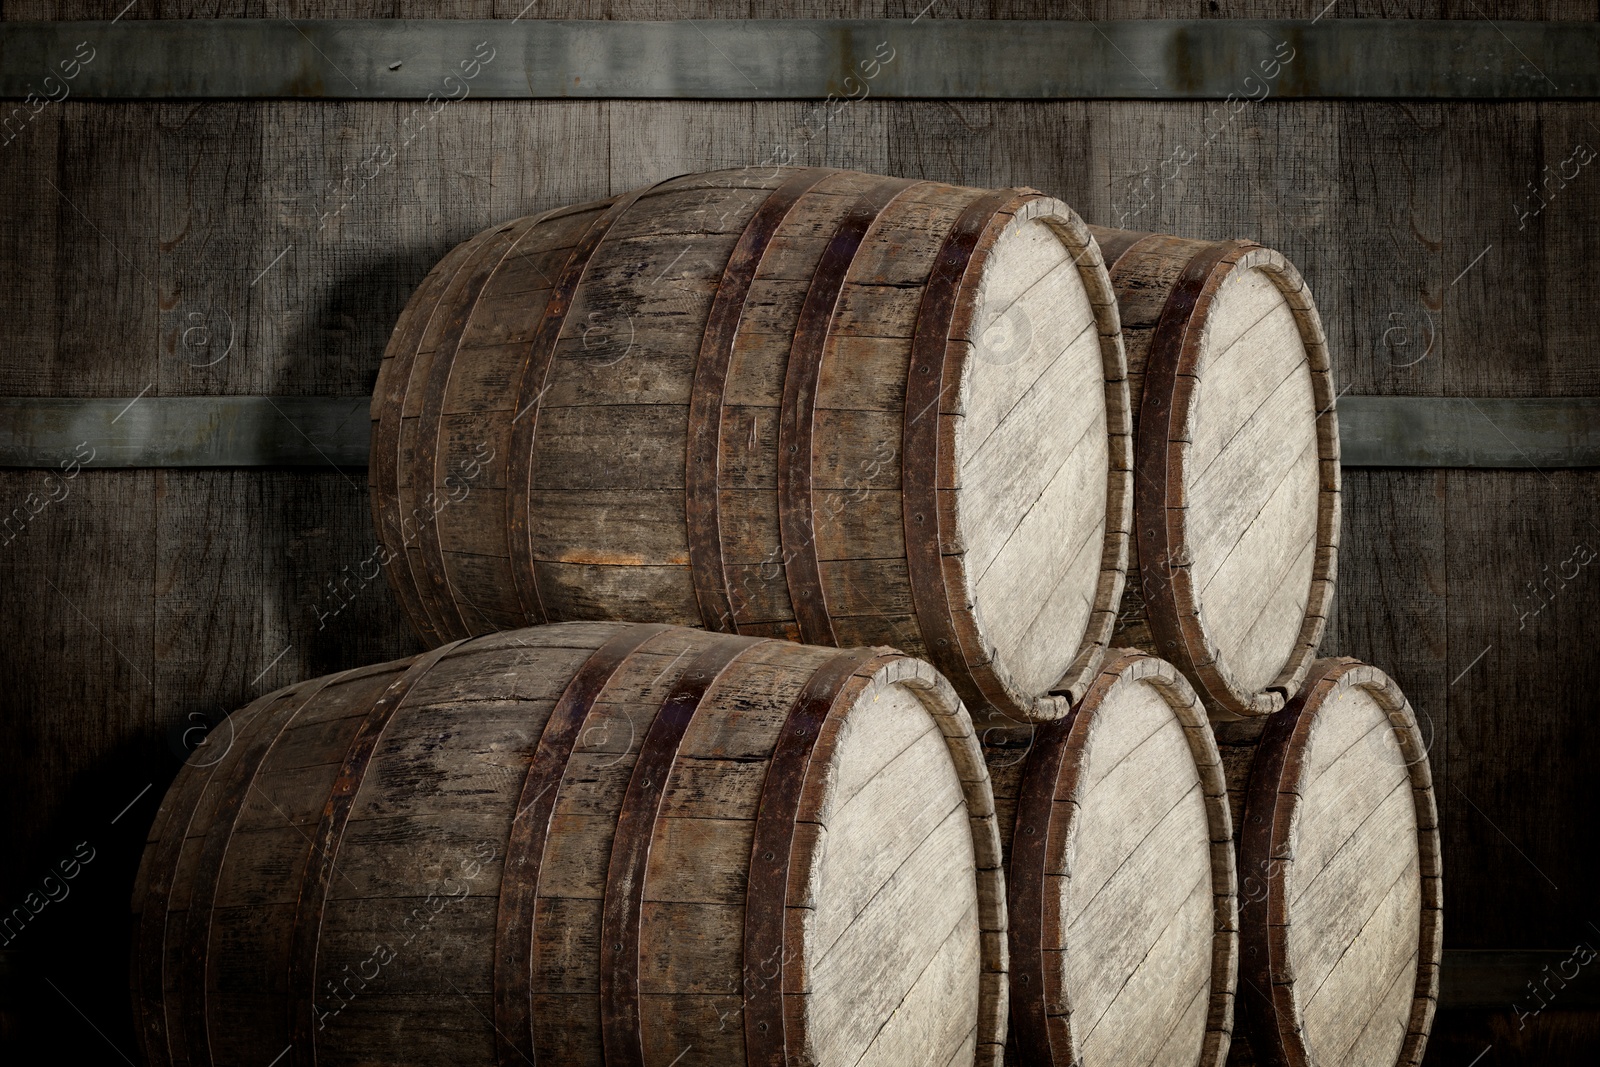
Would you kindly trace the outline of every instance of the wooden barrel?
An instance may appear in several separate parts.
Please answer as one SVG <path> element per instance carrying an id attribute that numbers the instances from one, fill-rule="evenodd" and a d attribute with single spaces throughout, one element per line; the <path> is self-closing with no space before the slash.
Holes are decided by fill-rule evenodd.
<path id="1" fill-rule="evenodd" d="M 575 623 L 497 634 L 290 687 L 259 699 L 212 734 L 206 764 L 184 767 L 157 815 L 135 890 L 134 1004 L 149 1064 L 218 1064 L 323 1064 L 669 1065 L 999 1063 L 1005 1027 L 1004 892 L 992 799 L 981 749 L 955 693 L 928 665 L 887 649 L 827 649 L 655 624 Z"/>
<path id="2" fill-rule="evenodd" d="M 418 630 L 430 643 L 536 622 L 590 619 L 661 621 L 825 645 L 889 644 L 933 661 L 974 709 L 990 703 L 1017 717 L 1058 718 L 1092 671 L 1116 622 L 1131 522 L 1130 425 L 1114 296 L 1088 229 L 1066 205 L 1034 191 L 973 189 L 832 170 L 770 168 L 685 176 L 607 200 L 517 220 L 482 233 L 442 259 L 408 304 L 386 353 L 373 404 L 373 506 L 392 581 Z"/>
<path id="3" fill-rule="evenodd" d="M 1316 660 L 1302 693 L 1269 719 L 1217 725 L 1217 733 L 1240 831 L 1241 1031 L 1231 1063 L 1283 1067 L 1415 1067 L 1422 1059 L 1437 1000 L 1442 932 L 1441 873 L 1437 819 L 1426 749 L 1406 697 L 1384 673 L 1351 658 Z"/>
<path id="4" fill-rule="evenodd" d="M 1198 697 L 1172 665 L 1133 650 L 1112 650 L 1082 701 L 1066 719 L 1030 728 L 988 730 L 984 736 L 1007 861 L 1010 929 L 1011 997 L 1008 1062 L 1028 1067 L 1119 1065 L 1215 1067 L 1226 1057 L 1232 1025 L 1237 945 L 1236 885 L 1231 823 L 1219 755 Z"/>
<path id="5" fill-rule="evenodd" d="M 1178 665 L 1200 693 L 1215 718 L 1270 714 L 1298 691 L 1320 642 L 1334 588 L 1339 520 L 1339 450 L 1329 355 L 1318 312 L 1303 278 L 1281 254 L 1246 240 L 1211 242 L 1161 235 L 1092 228 L 1100 244 L 1120 302 L 1135 423 L 1135 557 L 1116 639 L 1149 648 Z"/>

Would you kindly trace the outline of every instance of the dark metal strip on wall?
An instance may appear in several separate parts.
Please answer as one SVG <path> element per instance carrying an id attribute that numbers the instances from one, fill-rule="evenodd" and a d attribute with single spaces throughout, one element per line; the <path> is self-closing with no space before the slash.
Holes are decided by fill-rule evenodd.
<path id="1" fill-rule="evenodd" d="M 1600 398 L 1373 397 L 1345 397 L 1338 402 L 1342 466 L 1349 467 L 1567 468 L 1600 466 Z"/>
<path id="2" fill-rule="evenodd" d="M 111 398 L 0 398 L 0 467 L 68 467 L 72 464 L 97 468 L 224 467 L 365 467 L 370 449 L 369 397 L 139 397 Z"/>
<path id="3" fill-rule="evenodd" d="M 366 467 L 370 443 L 369 398 L 235 397 L 89 398 L 0 398 L 0 468 L 94 469 L 240 467 Z M 1344 396 L 1338 402 L 1343 467 L 1552 469 L 1600 467 L 1600 397 L 1506 398 Z"/>
<path id="4" fill-rule="evenodd" d="M 631 21 L 366 19 L 335 20 L 215 19 L 0 24 L 0 98 L 159 99 L 318 98 L 447 100 L 460 98 L 811 99 L 838 97 L 988 99 L 1182 99 L 1271 98 L 1600 99 L 1600 23 L 1398 19 L 1021 21 L 920 18 L 892 20 L 767 20 Z"/>
<path id="5" fill-rule="evenodd" d="M 1594 978 L 1595 969 L 1589 966 L 1596 957 L 1595 939 L 1586 939 L 1570 948 L 1554 949 L 1445 950 L 1441 972 L 1440 1008 L 1484 1011 L 1506 1011 L 1534 1017 L 1544 1011 L 1592 1011 L 1600 1009 L 1600 982 Z"/>

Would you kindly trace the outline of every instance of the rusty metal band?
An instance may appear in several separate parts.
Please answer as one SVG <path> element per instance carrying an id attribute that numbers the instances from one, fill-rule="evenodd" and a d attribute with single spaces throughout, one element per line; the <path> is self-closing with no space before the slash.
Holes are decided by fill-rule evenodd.
<path id="1" fill-rule="evenodd" d="M 438 519 L 446 505 L 437 498 L 447 487 L 448 472 L 440 473 L 438 466 L 445 397 L 462 340 L 484 290 L 504 260 L 547 216 L 541 215 L 517 220 L 494 229 L 456 278 L 441 302 L 446 312 L 424 387 L 412 477 L 414 492 L 428 491 L 424 501 L 427 512 L 418 523 L 418 543 L 428 595 L 424 602 L 432 611 L 440 640 L 468 637 L 472 632 L 448 577 Z"/>
<path id="2" fill-rule="evenodd" d="M 1044 1067 L 1070 1063 L 1070 1056 L 1058 1060 L 1050 1041 L 1048 1018 L 1048 982 L 1044 945 L 1046 869 L 1055 795 L 1067 752 L 1067 743 L 1082 704 L 1078 705 L 1065 718 L 1038 724 L 1022 776 L 1007 866 L 1007 906 L 1009 951 L 1011 974 L 1011 1034 L 1022 1063 Z"/>
<path id="3" fill-rule="evenodd" d="M 494 968 L 494 1021 L 498 1063 L 503 1067 L 524 1067 L 537 1061 L 532 1011 L 535 921 L 540 876 L 554 808 L 567 765 L 594 704 L 621 667 L 643 645 L 669 627 L 657 623 L 623 627 L 589 656 L 564 688 L 548 718 L 530 760 L 507 841 L 496 921 Z"/>
<path id="4" fill-rule="evenodd" d="M 980 196 L 967 205 L 945 237 L 923 291 L 916 322 L 906 383 L 902 433 L 902 516 L 907 567 L 914 613 L 928 659 L 952 682 L 964 700 L 977 704 L 991 702 L 992 696 L 982 691 L 962 651 L 944 571 L 938 488 L 941 465 L 952 457 L 941 456 L 940 415 L 949 391 L 960 386 L 946 371 L 950 334 L 974 251 L 1000 211 L 1021 196 L 1017 190 L 999 190 Z"/>
<path id="5" fill-rule="evenodd" d="M 1142 231 L 1114 230 L 1106 237 L 1097 239 L 1103 260 L 1109 272 L 1114 272 L 1118 263 L 1135 246 L 1150 238 L 1162 236 L 1157 234 Z"/>
<path id="6" fill-rule="evenodd" d="M 1285 961 L 1274 959 L 1272 941 L 1273 914 L 1287 906 L 1283 896 L 1287 887 L 1277 858 L 1292 829 L 1308 731 L 1317 709 L 1348 665 L 1338 664 L 1332 671 L 1313 667 L 1300 694 L 1282 709 L 1268 717 L 1255 751 L 1246 788 L 1238 855 L 1240 879 L 1239 928 L 1239 1004 L 1253 1052 L 1263 1067 L 1285 1067 L 1294 1062 L 1286 1037 L 1296 1027 L 1291 1000 L 1280 987 Z M 1288 808 L 1280 811 L 1280 799 L 1287 794 L 1292 798 Z"/>
<path id="7" fill-rule="evenodd" d="M 577 291 L 596 252 L 613 225 L 645 193 L 665 182 L 621 195 L 603 209 L 574 246 L 548 298 L 528 348 L 517 385 L 507 461 L 505 509 L 513 583 L 522 614 L 532 622 L 542 623 L 550 621 L 539 591 L 531 540 L 530 519 L 534 447 L 539 415 L 560 336 Z"/>
<path id="8" fill-rule="evenodd" d="M 242 747 L 219 788 L 219 795 L 211 810 L 212 819 L 202 845 L 181 942 L 177 1011 L 186 1028 L 187 1062 L 195 1067 L 211 1067 L 213 1060 L 210 1039 L 207 980 L 208 956 L 216 901 L 228 848 L 234 839 L 239 814 L 270 752 L 300 711 L 310 706 L 328 686 L 347 676 L 348 670 L 324 677 L 304 686 L 304 693 L 290 693 L 252 733 L 249 744 Z"/>
<path id="9" fill-rule="evenodd" d="M 802 795 L 810 775 L 811 763 L 823 726 L 853 675 L 875 672 L 874 658 L 889 662 L 895 656 L 877 656 L 869 650 L 851 650 L 826 661 L 806 683 L 789 709 L 766 771 L 757 815 L 747 882 L 743 936 L 743 1024 L 747 1067 L 785 1067 L 789 1062 L 783 1002 L 785 972 L 792 950 L 784 941 L 792 851 Z"/>
<path id="10" fill-rule="evenodd" d="M 710 630 L 728 633 L 738 632 L 724 564 L 720 517 L 720 446 L 725 387 L 734 344 L 752 282 L 777 231 L 799 199 L 836 170 L 806 168 L 799 171 L 770 193 L 747 223 L 724 270 L 708 315 L 696 364 L 689 407 L 686 476 L 686 514 L 691 572 L 703 625 Z"/>
<path id="11" fill-rule="evenodd" d="M 801 640 L 811 644 L 834 645 L 837 641 L 827 607 L 816 540 L 813 488 L 813 435 L 817 386 L 836 310 L 848 272 L 870 228 L 894 199 L 919 182 L 905 179 L 884 179 L 862 194 L 843 218 L 818 261 L 802 305 L 793 336 L 785 376 L 779 421 L 777 471 L 780 543 L 783 551 L 784 571 Z"/>
<path id="12" fill-rule="evenodd" d="M 400 448 L 404 424 L 404 408 L 418 351 L 432 319 L 440 310 L 440 298 L 478 246 L 482 233 L 453 249 L 432 269 L 409 302 L 388 348 L 395 353 L 379 380 L 386 392 L 374 397 L 374 410 L 378 415 L 370 448 L 370 483 L 374 524 L 380 538 L 392 551 L 392 557 L 384 567 L 389 582 L 417 633 L 430 645 L 442 641 L 422 601 L 422 592 L 407 553 L 408 540 L 399 487 Z"/>
<path id="13" fill-rule="evenodd" d="M 762 639 L 717 635 L 676 680 L 642 741 L 617 820 L 610 853 L 600 932 L 600 1022 L 606 1067 L 643 1067 L 645 1060 L 640 1024 L 640 944 L 646 872 L 655 827 L 681 742 L 708 690 L 738 656 L 764 643 Z"/>
<path id="14" fill-rule="evenodd" d="M 1177 582 L 1189 582 L 1185 564 L 1178 562 L 1167 502 L 1179 494 L 1172 492 L 1171 439 L 1180 432 L 1187 410 L 1176 410 L 1178 382 L 1193 375 L 1195 353 L 1201 326 L 1194 318 L 1202 297 L 1214 292 L 1228 271 L 1224 261 L 1249 247 L 1240 242 L 1228 241 L 1210 245 L 1189 260 L 1168 296 L 1154 330 L 1147 359 L 1135 447 L 1135 526 L 1141 582 L 1148 624 L 1159 655 L 1179 666 L 1200 687 L 1193 670 L 1205 662 L 1203 647 L 1196 649 L 1179 614 Z"/>
<path id="15" fill-rule="evenodd" d="M 451 583 L 437 521 L 448 503 L 439 499 L 443 491 L 452 491 L 449 472 L 438 469 L 438 453 L 445 428 L 445 397 L 464 336 L 491 277 L 511 253 L 552 214 L 548 211 L 503 225 L 489 234 L 453 283 L 442 302 L 447 314 L 424 389 L 411 482 L 415 494 L 427 489 L 427 513 L 418 524 L 418 545 L 422 559 L 422 576 L 430 595 L 424 603 L 435 611 L 437 631 L 443 641 L 474 634 Z"/>
<path id="16" fill-rule="evenodd" d="M 331 888 L 338 851 L 353 805 L 369 763 L 387 725 L 415 686 L 431 669 L 463 643 L 457 640 L 419 656 L 385 691 L 364 718 L 348 746 L 339 773 L 330 792 L 310 847 L 306 870 L 298 898 L 288 957 L 289 1036 L 295 1066 L 312 1067 L 316 1063 L 315 1034 L 315 989 L 316 967 L 325 907 Z"/>
<path id="17" fill-rule="evenodd" d="M 169 906 L 184 843 L 199 813 L 198 807 L 213 774 L 198 766 L 185 765 L 168 791 L 157 817 L 153 853 L 148 850 L 144 862 L 147 872 L 137 926 L 133 932 L 134 955 L 131 982 L 138 995 L 136 1026 L 147 1064 L 156 1065 L 172 1062 L 171 1039 L 168 1031 L 165 971 L 168 960 L 167 937 Z M 273 691 L 258 698 L 235 715 L 252 716 L 273 703 L 293 694 Z M 182 832 L 178 832 L 178 821 L 182 821 Z"/>

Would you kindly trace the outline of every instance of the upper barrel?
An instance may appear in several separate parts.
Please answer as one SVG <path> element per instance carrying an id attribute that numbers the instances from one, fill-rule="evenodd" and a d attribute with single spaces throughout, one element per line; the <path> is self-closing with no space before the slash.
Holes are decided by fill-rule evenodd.
<path id="1" fill-rule="evenodd" d="M 1245 240 L 1207 241 L 1093 227 L 1119 299 L 1135 424 L 1135 574 L 1131 569 L 1118 640 L 1150 648 L 1182 669 L 1218 719 L 1270 714 L 1298 692 L 1319 645 L 1333 593 L 1339 523 L 1339 451 L 1329 351 L 1315 304 L 1299 271 L 1279 253 Z"/>
<path id="2" fill-rule="evenodd" d="M 1059 201 L 1029 189 L 989 190 L 823 169 L 759 168 L 683 176 L 609 199 L 519 219 L 486 231 L 447 254 L 415 293 L 390 340 L 373 403 L 372 499 L 389 575 L 417 629 L 430 643 L 535 622 L 590 619 L 654 620 L 825 645 L 890 644 L 933 661 L 975 710 L 991 705 L 1018 718 L 1057 719 L 1086 684 L 1110 637 L 1124 579 L 1131 511 L 1131 421 L 1115 299 L 1096 245 L 1079 217 Z"/>

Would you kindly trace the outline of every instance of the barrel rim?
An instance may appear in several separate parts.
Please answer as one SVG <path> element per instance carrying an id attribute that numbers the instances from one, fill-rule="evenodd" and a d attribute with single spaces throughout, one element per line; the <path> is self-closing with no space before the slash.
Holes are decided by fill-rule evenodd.
<path id="1" fill-rule="evenodd" d="M 982 967 L 980 974 L 976 1063 L 982 1067 L 1000 1067 L 1004 1057 L 1009 999 L 1009 977 L 1007 884 L 997 817 L 988 767 L 970 715 L 950 680 L 925 661 L 886 646 L 848 651 L 874 654 L 861 663 L 835 697 L 820 732 L 796 813 L 796 822 L 819 822 L 830 798 L 831 784 L 822 776 L 853 708 L 871 702 L 876 690 L 898 685 L 914 695 L 941 731 L 962 787 L 974 849 L 974 872 L 978 893 Z M 793 974 L 807 971 L 802 909 L 788 908 L 784 918 L 784 943 L 799 945 Z M 805 1014 L 799 1013 L 795 1048 L 808 1048 Z"/>
<path id="2" fill-rule="evenodd" d="M 1093 310 L 1104 375 L 1108 449 L 1104 531 L 1102 536 L 1100 569 L 1087 626 L 1061 677 L 1042 694 L 1018 689 L 1000 662 L 992 659 L 973 605 L 976 601 L 963 554 L 944 557 L 948 588 L 963 590 L 967 602 L 952 612 L 965 667 L 976 693 L 960 684 L 964 699 L 1036 722 L 1063 719 L 1090 685 L 1110 645 L 1124 588 L 1132 541 L 1134 504 L 1133 419 L 1128 387 L 1127 362 L 1115 289 L 1098 245 L 1084 219 L 1065 202 L 1032 189 L 1018 187 L 1015 199 L 998 209 L 982 233 L 965 269 L 945 343 L 943 381 L 963 382 L 974 345 L 961 339 L 975 318 L 979 279 L 993 249 L 1008 226 L 1037 220 L 1049 227 L 1071 254 Z M 939 448 L 936 485 L 958 485 L 959 450 Z"/>
<path id="3" fill-rule="evenodd" d="M 1028 894 L 1041 885 L 1050 855 L 1073 855 L 1090 729 L 1096 713 L 1112 692 L 1125 685 L 1146 681 L 1166 700 L 1183 729 L 1195 761 L 1207 815 L 1213 884 L 1213 949 L 1205 1039 L 1198 1067 L 1220 1067 L 1226 1060 L 1233 1030 L 1235 985 L 1239 955 L 1238 890 L 1232 820 L 1221 757 L 1200 698 L 1175 666 L 1140 649 L 1110 649 L 1087 691 L 1067 718 L 1039 726 L 1022 775 L 1009 867 L 1025 860 L 1040 866 L 1034 878 L 1010 877 L 1012 968 L 1020 977 L 1027 971 L 1039 985 L 1040 992 L 1013 1010 L 1013 1037 L 1029 1062 L 1077 1064 L 1082 1055 L 1070 1013 L 1054 1027 L 1047 1020 L 1047 1004 L 1069 1004 L 1069 994 L 1042 962 L 1045 949 L 1042 892 Z"/>
<path id="4" fill-rule="evenodd" d="M 1166 578 L 1149 584 L 1149 600 L 1164 610 L 1149 613 L 1149 626 L 1158 648 L 1176 661 L 1219 720 L 1272 715 L 1301 689 L 1324 632 L 1336 582 L 1340 513 L 1340 472 L 1336 400 L 1329 349 L 1319 313 L 1304 278 L 1285 256 L 1250 239 L 1210 242 L 1194 254 L 1168 297 L 1152 337 L 1140 413 L 1138 449 L 1141 476 L 1136 489 L 1135 522 L 1141 547 L 1141 567 Z M 1306 606 L 1291 654 L 1275 677 L 1259 691 L 1249 690 L 1235 678 L 1217 648 L 1203 616 L 1203 603 L 1194 585 L 1187 545 L 1187 494 L 1185 478 L 1197 398 L 1205 385 L 1198 364 L 1209 339 L 1211 307 L 1226 282 L 1238 271 L 1259 270 L 1273 282 L 1294 315 L 1305 348 L 1315 404 L 1319 487 L 1314 557 Z M 1145 237 L 1123 247 L 1124 254 Z"/>
<path id="5" fill-rule="evenodd" d="M 1240 906 L 1241 992 L 1250 1006 L 1245 1018 L 1253 1052 L 1269 1067 L 1310 1067 L 1314 1063 L 1301 1026 L 1301 1012 L 1287 950 L 1288 908 L 1285 885 L 1298 823 L 1304 750 L 1316 716 L 1335 694 L 1349 688 L 1361 688 L 1384 710 L 1406 761 L 1416 814 L 1421 906 L 1416 978 L 1406 1032 L 1395 1067 L 1417 1067 L 1421 1064 L 1438 999 L 1442 940 L 1442 879 L 1437 810 L 1425 743 L 1408 699 L 1385 671 L 1350 657 L 1329 657 L 1312 663 L 1305 689 L 1266 722 L 1246 789 L 1239 853 L 1240 870 L 1262 869 L 1261 890 L 1242 893 Z"/>

